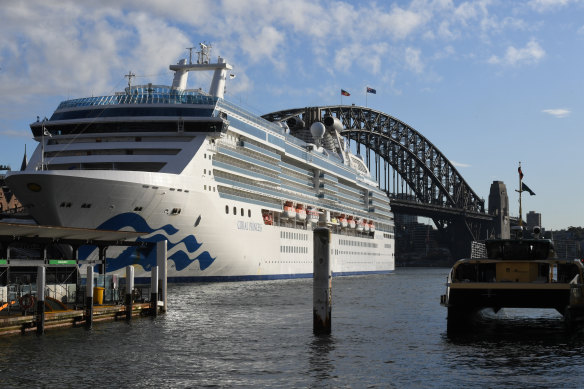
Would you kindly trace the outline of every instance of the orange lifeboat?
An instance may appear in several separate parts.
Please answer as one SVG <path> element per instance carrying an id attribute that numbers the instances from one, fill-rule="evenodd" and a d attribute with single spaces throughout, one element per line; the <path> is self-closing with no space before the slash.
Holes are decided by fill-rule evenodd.
<path id="1" fill-rule="evenodd" d="M 356 223 L 353 217 L 351 216 L 349 216 L 348 220 L 348 224 L 349 228 L 353 229 L 356 228 Z"/>
<path id="2" fill-rule="evenodd" d="M 356 228 L 358 232 L 362 232 L 364 228 L 364 221 L 361 219 L 359 219 L 356 224 Z"/>
<path id="3" fill-rule="evenodd" d="M 295 209 L 297 219 L 302 221 L 306 220 L 307 215 L 303 205 L 299 204 L 296 207 L 296 211 Z"/>
<path id="4" fill-rule="evenodd" d="M 369 232 L 370 230 L 370 225 L 368 221 L 367 220 L 363 220 L 363 231 L 365 232 Z"/>
<path id="5" fill-rule="evenodd" d="M 319 215 L 318 211 L 314 208 L 313 207 L 309 207 L 308 210 L 308 221 L 312 223 L 318 223 L 319 219 Z"/>
<path id="6" fill-rule="evenodd" d="M 284 209 L 283 216 L 286 218 L 292 219 L 296 217 L 296 211 L 294 207 L 291 202 L 286 202 L 284 206 Z"/>
<path id="7" fill-rule="evenodd" d="M 375 225 L 373 221 L 371 220 L 370 219 L 369 226 L 370 232 L 375 232 Z"/>
<path id="8" fill-rule="evenodd" d="M 339 220 L 339 222 L 342 228 L 347 228 L 348 226 L 348 222 L 346 217 L 344 216 L 346 215 L 340 215 Z"/>

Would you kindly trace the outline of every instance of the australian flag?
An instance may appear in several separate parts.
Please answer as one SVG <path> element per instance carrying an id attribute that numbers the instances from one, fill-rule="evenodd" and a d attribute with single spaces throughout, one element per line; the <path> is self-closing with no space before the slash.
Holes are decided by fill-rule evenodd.
<path id="1" fill-rule="evenodd" d="M 369 87 L 368 86 L 366 91 L 367 93 L 376 94 L 376 90 L 372 88 Z"/>
<path id="2" fill-rule="evenodd" d="M 346 91 L 343 89 L 341 89 L 341 95 L 344 96 L 350 96 L 350 93 Z"/>

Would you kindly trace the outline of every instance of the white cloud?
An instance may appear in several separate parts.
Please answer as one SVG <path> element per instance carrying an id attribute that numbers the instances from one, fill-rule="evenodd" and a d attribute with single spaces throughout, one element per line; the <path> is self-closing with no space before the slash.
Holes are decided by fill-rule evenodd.
<path id="1" fill-rule="evenodd" d="M 556 109 L 545 109 L 541 111 L 545 113 L 553 116 L 557 118 L 563 118 L 568 116 L 571 112 L 570 110 L 562 108 L 558 108 Z"/>
<path id="2" fill-rule="evenodd" d="M 472 165 L 464 163 L 457 162 L 452 160 L 450 160 L 453 166 L 463 168 L 471 167 Z"/>
<path id="3" fill-rule="evenodd" d="M 404 57 L 407 67 L 412 71 L 416 73 L 422 73 L 424 69 L 424 65 L 420 57 L 421 55 L 421 50 L 410 47 L 406 48 Z"/>
<path id="4" fill-rule="evenodd" d="M 532 0 L 527 4 L 533 9 L 538 12 L 545 12 L 549 10 L 557 9 L 565 6 L 575 1 L 571 0 Z"/>
<path id="5" fill-rule="evenodd" d="M 539 62 L 546 54 L 544 49 L 533 39 L 523 48 L 518 49 L 513 46 L 509 46 L 504 57 L 500 58 L 497 56 L 492 56 L 488 61 L 489 63 L 494 64 L 510 65 L 513 66 L 525 64 L 533 64 Z"/>

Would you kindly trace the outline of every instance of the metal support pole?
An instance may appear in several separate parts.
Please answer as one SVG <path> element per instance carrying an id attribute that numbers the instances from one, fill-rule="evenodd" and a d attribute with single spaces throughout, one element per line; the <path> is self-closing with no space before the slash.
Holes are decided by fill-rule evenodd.
<path id="1" fill-rule="evenodd" d="M 158 266 L 153 266 L 151 270 L 151 296 L 150 303 L 151 315 L 155 317 L 157 316 L 158 296 Z"/>
<path id="2" fill-rule="evenodd" d="M 129 322 L 132 316 L 133 302 L 133 298 L 132 294 L 134 287 L 134 268 L 131 266 L 126 266 L 126 296 L 125 300 L 126 312 L 126 318 Z"/>
<path id="3" fill-rule="evenodd" d="M 37 335 L 41 335 L 44 333 L 45 321 L 45 297 L 46 275 L 46 270 L 44 266 L 39 266 L 37 272 L 37 300 L 36 319 L 36 323 Z"/>
<path id="4" fill-rule="evenodd" d="M 93 317 L 93 283 L 94 279 L 93 272 L 93 266 L 89 265 L 87 268 L 86 291 L 85 316 L 85 325 L 88 329 L 92 327 Z"/>
<path id="5" fill-rule="evenodd" d="M 328 228 L 316 228 L 313 233 L 313 303 L 313 331 L 314 335 L 331 334 L 331 329 L 332 286 L 332 275 L 330 263 L 330 241 L 331 233 Z"/>
<path id="6" fill-rule="evenodd" d="M 160 288 L 159 299 L 162 303 L 161 312 L 165 313 L 167 310 L 167 242 L 168 241 L 165 240 L 157 242 L 157 263 L 159 270 L 159 286 Z"/>

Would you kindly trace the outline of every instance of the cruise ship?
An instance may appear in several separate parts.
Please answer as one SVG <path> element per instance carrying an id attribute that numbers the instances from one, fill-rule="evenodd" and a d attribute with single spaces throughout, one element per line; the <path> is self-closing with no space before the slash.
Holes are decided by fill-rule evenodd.
<path id="1" fill-rule="evenodd" d="M 352 153 L 346 140 L 340 134 L 343 128 L 338 118 L 329 115 L 307 126 L 298 116 L 279 122 L 270 122 L 224 99 L 225 84 L 232 66 L 219 56 L 217 62 L 210 61 L 210 47 L 202 44 L 195 61 L 183 59 L 169 69 L 175 72 L 172 85 L 133 85 L 130 71 L 126 90 L 107 96 L 63 100 L 49 119 L 38 120 L 30 125 L 34 137 L 39 143 L 26 169 L 9 173 L 5 181 L 39 224 L 48 225 L 143 232 L 141 240 L 154 242 L 167 239 L 168 282 L 221 281 L 313 277 L 313 246 L 312 229 L 327 225 L 331 230 L 331 264 L 334 276 L 394 272 L 394 224 L 388 197 L 378 186 L 361 157 Z M 146 277 L 156 262 L 156 249 L 109 247 L 106 256 L 107 274 L 124 274 L 126 265 L 134 266 L 137 278 Z M 186 88 L 190 71 L 213 71 L 209 92 Z M 97 249 L 87 246 L 79 250 L 78 258 L 81 267 L 94 263 L 98 256 Z"/>

